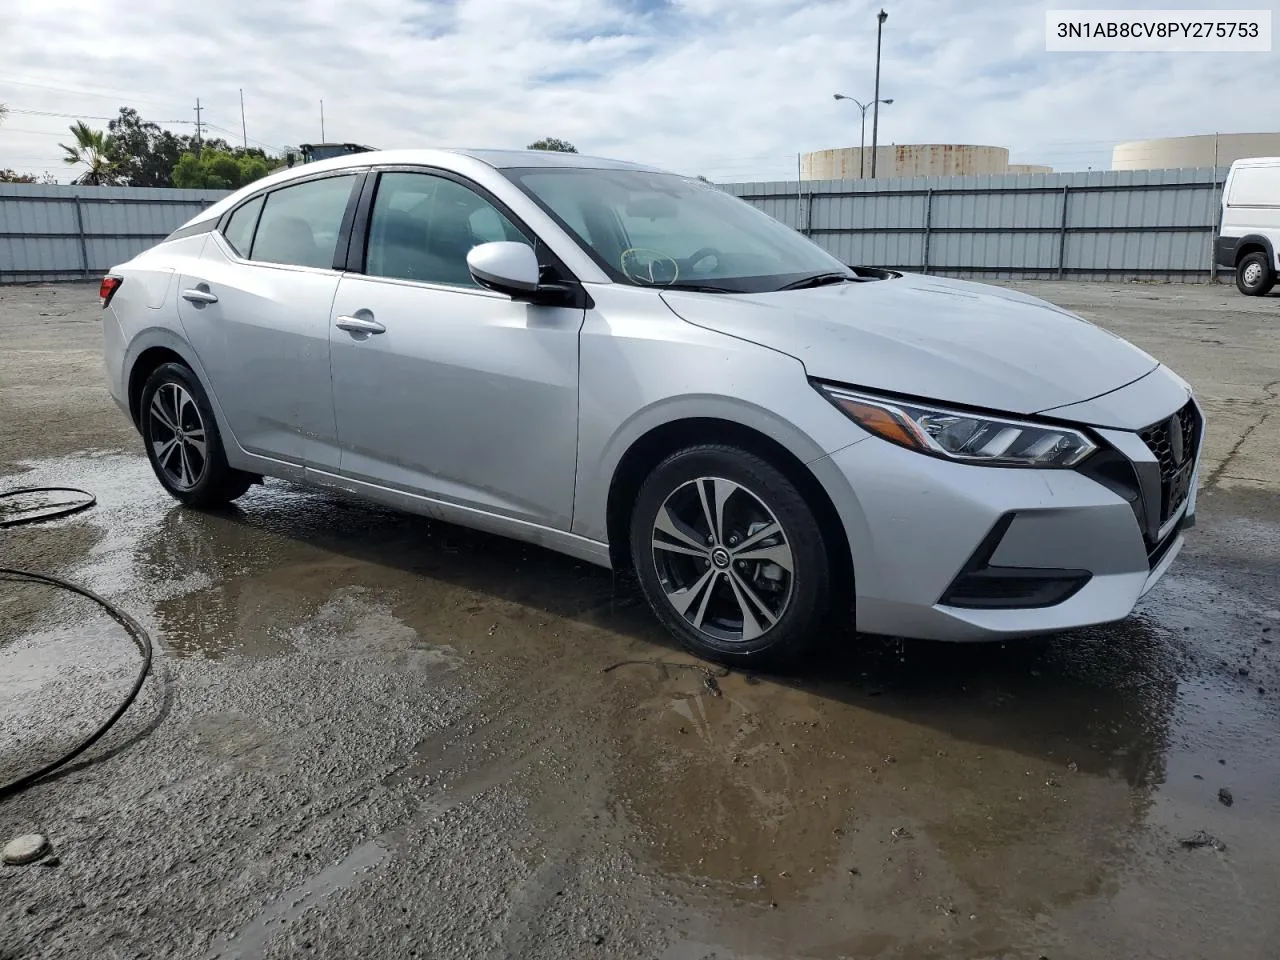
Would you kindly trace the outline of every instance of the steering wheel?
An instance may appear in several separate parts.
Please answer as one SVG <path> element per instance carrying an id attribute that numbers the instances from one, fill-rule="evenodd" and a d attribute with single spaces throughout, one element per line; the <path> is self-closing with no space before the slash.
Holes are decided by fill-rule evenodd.
<path id="1" fill-rule="evenodd" d="M 638 284 L 649 286 L 663 286 L 676 282 L 680 275 L 680 266 L 678 260 L 658 251 L 645 248 L 633 247 L 622 252 L 619 259 L 620 267 L 625 275 Z"/>
<path id="2" fill-rule="evenodd" d="M 721 251 L 715 247 L 705 246 L 696 251 L 688 257 L 682 260 L 690 272 L 693 272 L 693 267 L 704 259 L 713 258 L 716 260 L 716 266 L 719 267 L 723 256 Z"/>

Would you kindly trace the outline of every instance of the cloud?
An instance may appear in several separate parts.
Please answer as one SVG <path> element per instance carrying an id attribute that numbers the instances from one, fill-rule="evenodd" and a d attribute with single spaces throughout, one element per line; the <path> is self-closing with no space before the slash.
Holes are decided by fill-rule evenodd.
<path id="1" fill-rule="evenodd" d="M 326 137 L 384 146 L 522 146 L 541 136 L 563 136 L 584 151 L 640 160 L 725 181 L 792 177 L 798 151 L 858 144 L 858 110 L 830 96 L 838 91 L 865 101 L 873 95 L 876 4 L 845 0 L 242 0 L 197 5 L 186 0 L 43 0 L 7 10 L 0 37 L 6 55 L 0 67 L 0 99 L 16 110 L 0 129 L 0 166 L 60 173 L 57 144 L 73 118 L 35 116 L 17 109 L 106 117 L 127 103 L 156 121 L 191 120 L 197 95 L 215 134 L 233 140 L 240 130 L 239 89 L 244 88 L 249 137 L 272 146 L 320 140 L 320 99 L 324 101 Z M 881 94 L 896 101 L 880 112 L 880 142 L 960 142 L 1010 146 L 1018 161 L 1051 163 L 1060 169 L 1106 168 L 1113 142 L 1147 137 L 1252 130 L 1260 124 L 1256 97 L 1240 96 L 1243 83 L 1259 95 L 1280 85 L 1278 61 L 1269 54 L 1049 54 L 1044 51 L 1044 7 L 983 0 L 911 0 L 886 4 Z"/>

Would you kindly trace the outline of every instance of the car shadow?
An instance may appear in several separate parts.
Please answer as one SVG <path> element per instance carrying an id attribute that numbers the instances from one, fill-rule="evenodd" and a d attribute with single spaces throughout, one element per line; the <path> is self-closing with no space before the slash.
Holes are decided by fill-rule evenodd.
<path id="1" fill-rule="evenodd" d="M 1178 684 L 1177 653 L 1163 634 L 1138 616 L 1120 623 L 1045 638 L 981 644 L 946 644 L 863 635 L 850 628 L 834 628 L 801 663 L 786 672 L 747 674 L 749 683 L 775 685 L 941 731 L 949 736 L 1112 777 L 1140 786 L 1160 782 Z M 336 557 L 346 564 L 341 573 L 316 585 L 321 594 L 343 584 L 376 585 L 392 579 L 378 571 L 396 571 L 396 584 L 412 583 L 414 578 L 515 605 L 529 614 L 529 622 L 558 618 L 623 638 L 623 642 L 556 659 L 557 666 L 595 664 L 602 654 L 688 661 L 688 657 L 655 621 L 633 580 L 533 545 L 273 481 L 224 511 L 204 513 L 174 506 L 158 534 L 139 547 L 144 569 L 198 569 L 222 591 L 265 591 L 278 579 L 280 591 L 317 557 Z M 245 629 L 244 609 L 262 607 L 262 593 L 249 601 L 223 598 L 221 614 L 210 601 L 199 608 L 211 644 Z M 156 617 L 173 623 L 180 614 L 161 603 Z M 567 641 L 573 644 L 592 634 L 586 630 Z M 181 600 L 183 614 L 191 617 L 189 601 Z"/>

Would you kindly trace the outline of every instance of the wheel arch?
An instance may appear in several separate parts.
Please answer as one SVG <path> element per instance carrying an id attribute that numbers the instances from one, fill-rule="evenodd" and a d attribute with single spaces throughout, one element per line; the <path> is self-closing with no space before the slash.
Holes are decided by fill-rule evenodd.
<path id="1" fill-rule="evenodd" d="M 797 488 L 813 511 L 821 529 L 836 534 L 824 537 L 832 567 L 834 583 L 843 575 L 852 577 L 853 565 L 851 552 L 843 521 L 827 490 L 802 459 L 782 443 L 759 430 L 733 420 L 702 416 L 676 419 L 654 426 L 630 444 L 614 469 L 607 495 L 605 520 L 612 568 L 616 570 L 631 568 L 630 520 L 641 485 L 654 468 L 671 454 L 688 447 L 706 443 L 726 444 L 739 447 L 766 460 L 783 473 Z"/>
<path id="2" fill-rule="evenodd" d="M 1269 237 L 1259 234 L 1251 234 L 1241 237 L 1237 242 L 1234 260 L 1237 267 L 1246 255 L 1255 252 L 1263 252 L 1267 255 L 1269 264 L 1274 272 L 1276 266 L 1275 249 Z"/>
<path id="3" fill-rule="evenodd" d="M 128 378 L 127 392 L 129 411 L 135 425 L 140 427 L 141 399 L 145 384 L 155 370 L 167 363 L 177 363 L 190 368 L 192 367 L 181 354 L 166 346 L 153 346 L 142 351 L 131 367 Z"/>
<path id="4" fill-rule="evenodd" d="M 156 327 L 142 332 L 135 337 L 128 349 L 124 366 L 126 395 L 130 414 L 136 427 L 139 423 L 139 405 L 143 388 L 151 373 L 165 362 L 178 362 L 191 369 L 200 382 L 210 402 L 225 446 L 238 446 L 238 442 L 229 429 L 221 404 L 201 363 L 189 345 L 171 330 Z"/>

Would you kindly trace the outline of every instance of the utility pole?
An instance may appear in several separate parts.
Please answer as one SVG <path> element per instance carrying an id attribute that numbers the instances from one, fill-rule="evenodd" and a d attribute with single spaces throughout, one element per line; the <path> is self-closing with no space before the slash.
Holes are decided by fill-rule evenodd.
<path id="1" fill-rule="evenodd" d="M 245 122 L 245 120 L 243 89 L 241 88 L 239 92 L 240 94 L 240 106 L 242 122 L 242 135 L 244 148 L 247 152 L 247 128 Z"/>
<path id="2" fill-rule="evenodd" d="M 322 143 L 326 142 L 325 138 L 324 115 L 323 99 L 320 99 L 320 111 L 321 133 L 321 141 Z"/>
<path id="3" fill-rule="evenodd" d="M 883 24 L 887 19 L 888 15 L 882 8 L 877 15 L 877 36 L 873 125 L 871 171 L 871 178 L 876 179 L 876 170 L 878 147 L 878 109 L 880 101 L 880 71 L 881 49 L 881 36 Z"/>
<path id="4" fill-rule="evenodd" d="M 202 138 L 202 128 L 201 113 L 202 109 L 199 98 L 197 96 L 195 108 L 196 119 L 195 126 L 195 154 L 198 160 L 201 156 Z"/>

